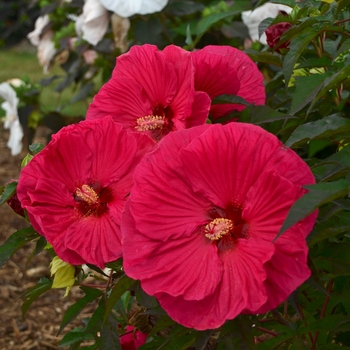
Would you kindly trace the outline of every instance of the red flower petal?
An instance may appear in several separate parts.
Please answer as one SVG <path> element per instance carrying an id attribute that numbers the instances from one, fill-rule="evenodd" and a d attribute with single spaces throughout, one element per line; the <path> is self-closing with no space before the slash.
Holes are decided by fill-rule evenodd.
<path id="1" fill-rule="evenodd" d="M 202 49 L 192 53 L 196 70 L 195 81 L 196 90 L 207 92 L 212 99 L 222 94 L 235 94 L 245 99 L 250 103 L 258 105 L 265 104 L 265 88 L 263 82 L 264 78 L 254 62 L 243 52 L 235 48 L 228 46 L 207 46 Z M 214 120 L 234 110 L 240 111 L 244 109 L 245 105 L 235 104 L 220 104 L 212 106 L 210 112 Z"/>

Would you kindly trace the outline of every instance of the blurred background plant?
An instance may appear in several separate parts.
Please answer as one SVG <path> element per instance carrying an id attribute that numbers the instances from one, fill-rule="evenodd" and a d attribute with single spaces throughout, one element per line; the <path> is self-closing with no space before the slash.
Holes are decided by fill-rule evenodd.
<path id="1" fill-rule="evenodd" d="M 88 0 L 56 1 L 41 1 L 0 2 L 2 21 L 1 39 L 4 50 L 0 51 L 2 66 L 0 81 L 20 77 L 26 83 L 15 89 L 19 100 L 18 111 L 19 119 L 27 137 L 27 147 L 39 125 L 46 125 L 52 133 L 64 126 L 83 119 L 90 101 L 102 85 L 110 78 L 116 57 L 125 52 L 133 45 L 154 44 L 161 48 L 173 43 L 191 51 L 209 45 L 229 45 L 244 50 L 258 65 L 265 78 L 267 98 L 265 107 L 250 105 L 236 96 L 220 96 L 214 103 L 241 103 L 247 106 L 242 112 L 234 112 L 215 122 L 224 122 L 234 119 L 259 125 L 279 137 L 287 146 L 292 148 L 311 166 L 318 183 L 308 187 L 309 193 L 294 205 L 280 233 L 315 210 L 320 207 L 319 219 L 308 239 L 310 250 L 309 264 L 313 276 L 290 296 L 288 300 L 277 309 L 260 316 L 241 316 L 227 323 L 217 331 L 196 332 L 175 324 L 160 308 L 156 300 L 146 295 L 137 283 L 124 275 L 120 262 L 108 265 L 112 271 L 109 275 L 93 267 L 100 275 L 105 287 L 101 292 L 90 286 L 82 287 L 86 297 L 70 307 L 61 325 L 61 330 L 81 312 L 86 304 L 93 300 L 100 300 L 98 308 L 82 327 L 66 334 L 60 345 L 76 349 L 87 339 L 96 341 L 91 349 L 101 346 L 100 334 L 118 349 L 117 328 L 122 335 L 128 324 L 149 335 L 147 342 L 141 349 L 169 348 L 180 349 L 238 348 L 279 349 L 341 349 L 350 347 L 350 284 L 350 257 L 349 253 L 350 211 L 349 189 L 350 185 L 350 101 L 350 2 L 346 0 L 307 0 L 296 2 L 292 0 L 261 1 L 202 1 L 170 0 L 156 12 L 147 14 L 117 14 L 103 6 L 109 1 Z M 44 279 L 25 295 L 25 312 L 29 305 L 52 285 L 52 279 Z M 13 243 L 7 243 L 0 252 L 3 263 L 30 238 L 27 234 Z M 18 52 L 12 47 L 24 39 L 31 32 L 29 38 L 37 48 L 38 59 L 34 57 L 33 48 Z M 6 188 L 1 200 L 3 204 L 15 191 L 14 186 Z M 86 276 L 84 270 L 78 269 L 75 284 L 80 285 Z M 37 240 L 37 252 L 44 246 L 42 239 L 30 232 L 31 238 Z M 260 38 L 266 30 L 267 42 Z"/>

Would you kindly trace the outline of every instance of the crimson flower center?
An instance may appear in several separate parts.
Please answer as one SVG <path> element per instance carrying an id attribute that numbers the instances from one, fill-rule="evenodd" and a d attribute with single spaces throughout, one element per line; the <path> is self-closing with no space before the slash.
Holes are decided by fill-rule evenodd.
<path id="1" fill-rule="evenodd" d="M 206 225 L 201 227 L 201 233 L 214 244 L 217 246 L 219 253 L 221 253 L 233 249 L 238 244 L 240 239 L 245 239 L 249 237 L 249 225 L 242 217 L 243 206 L 235 203 L 230 203 L 224 208 L 220 208 L 215 206 L 210 209 L 208 213 L 211 219 Z"/>
<path id="2" fill-rule="evenodd" d="M 151 136 L 157 141 L 158 141 L 163 137 L 173 130 L 174 124 L 172 120 L 174 116 L 174 113 L 170 105 L 165 107 L 161 104 L 157 104 L 152 110 L 152 114 L 135 119 L 134 126 L 135 130 L 142 132 L 150 132 Z"/>
<path id="3" fill-rule="evenodd" d="M 165 123 L 165 117 L 163 116 L 159 116 L 149 115 L 144 117 L 136 119 L 136 124 L 135 129 L 140 132 L 145 131 L 158 129 L 162 129 Z"/>
<path id="4" fill-rule="evenodd" d="M 77 209 L 80 214 L 85 217 L 92 216 L 99 217 L 108 211 L 108 207 L 107 205 L 113 198 L 111 190 L 107 187 L 102 189 L 99 184 L 95 183 L 91 184 L 84 184 L 76 189 L 74 196 L 74 199 L 77 203 Z"/>
<path id="5" fill-rule="evenodd" d="M 205 233 L 205 236 L 211 240 L 218 240 L 224 235 L 228 234 L 233 229 L 234 225 L 233 221 L 229 219 L 223 218 L 216 218 L 206 225 L 204 229 Z"/>

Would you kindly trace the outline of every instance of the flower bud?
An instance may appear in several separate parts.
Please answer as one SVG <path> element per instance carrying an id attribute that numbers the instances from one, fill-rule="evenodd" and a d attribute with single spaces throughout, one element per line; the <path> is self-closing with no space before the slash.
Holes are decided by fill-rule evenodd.
<path id="1" fill-rule="evenodd" d="M 270 48 L 273 49 L 277 44 L 280 40 L 281 37 L 284 33 L 285 32 L 293 26 L 288 22 L 281 22 L 276 24 L 275 24 L 266 29 L 265 34 L 266 34 L 267 42 Z M 288 48 L 290 41 L 287 41 L 281 45 L 275 50 L 280 53 L 280 49 L 283 48 Z"/>

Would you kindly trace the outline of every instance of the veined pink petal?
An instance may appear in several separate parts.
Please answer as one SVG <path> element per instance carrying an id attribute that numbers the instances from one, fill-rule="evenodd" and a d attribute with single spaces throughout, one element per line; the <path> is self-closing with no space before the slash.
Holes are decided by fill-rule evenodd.
<path id="1" fill-rule="evenodd" d="M 302 244 L 305 235 L 304 232 L 300 233 L 296 229 L 292 228 L 275 241 L 276 250 L 270 261 L 265 264 L 265 268 L 268 276 L 264 283 L 268 295 L 274 295 L 274 297 L 268 298 L 265 304 L 258 309 L 254 310 L 249 309 L 250 312 L 263 313 L 275 308 L 282 302 L 286 300 L 292 291 L 296 290 L 300 285 L 310 277 L 311 273 L 307 265 L 308 248 L 306 244 Z"/>
<path id="2" fill-rule="evenodd" d="M 151 104 L 155 106 L 161 102 L 165 107 L 170 103 L 178 91 L 179 87 L 174 66 L 166 60 L 163 53 L 158 51 L 157 46 L 147 44 L 142 46 L 133 46 L 128 53 L 119 56 L 117 64 L 113 72 L 112 79 L 118 79 L 121 77 L 132 79 L 136 82 L 141 85 Z"/>
<path id="3" fill-rule="evenodd" d="M 122 124 L 125 128 L 129 128 L 133 124 L 135 119 L 152 114 L 152 110 L 151 105 L 146 96 L 142 88 L 138 83 L 131 79 L 121 78 L 117 80 L 111 80 L 103 86 L 97 95 L 95 95 L 92 103 L 88 109 L 86 119 L 89 120 L 99 118 L 103 118 L 108 115 L 112 116 L 115 121 Z"/>
<path id="4" fill-rule="evenodd" d="M 186 127 L 188 128 L 205 124 L 210 110 L 211 100 L 208 94 L 204 92 L 200 91 L 196 91 L 194 97 L 191 116 L 186 120 Z"/>
<path id="5" fill-rule="evenodd" d="M 185 129 L 186 125 L 186 116 L 191 115 L 192 111 L 192 106 L 194 98 L 194 69 L 190 53 L 184 50 L 179 47 L 174 45 L 171 45 L 166 47 L 163 51 L 163 53 L 167 61 L 174 65 L 178 83 L 178 87 L 177 92 L 173 99 L 172 104 L 172 109 L 177 112 L 174 116 L 175 121 L 180 120 Z M 205 123 L 201 123 L 196 125 L 201 125 Z M 176 129 L 180 129 L 179 127 Z"/>
<path id="6" fill-rule="evenodd" d="M 182 296 L 175 297 L 167 293 L 157 293 L 156 296 L 161 305 L 174 320 L 187 327 L 199 330 L 214 329 L 220 327 L 226 320 L 234 318 L 242 312 L 245 306 L 256 308 L 267 300 L 267 294 L 264 287 L 263 282 L 266 277 L 266 273 L 263 266 L 264 262 L 269 260 L 275 250 L 273 244 L 258 240 L 252 239 L 252 241 L 246 240 L 239 241 L 236 249 L 223 258 L 223 262 L 224 266 L 222 279 L 216 290 L 211 294 L 201 300 L 190 300 L 186 299 Z"/>
<path id="7" fill-rule="evenodd" d="M 141 161 L 142 166 L 137 168 L 133 179 L 137 179 L 134 185 L 135 190 L 131 194 L 130 199 L 132 203 L 132 213 L 143 212 L 143 216 L 135 216 L 137 229 L 144 234 L 158 235 L 159 239 L 165 240 L 173 235 L 178 236 L 187 235 L 191 235 L 198 226 L 208 220 L 206 213 L 210 206 L 204 202 L 202 197 L 198 194 L 189 196 L 189 189 L 183 173 L 178 173 L 179 164 L 176 156 L 177 150 L 181 148 L 182 144 L 202 133 L 207 131 L 210 125 L 207 125 L 196 128 L 185 130 L 181 133 L 181 137 L 174 137 L 171 133 L 161 141 L 162 147 L 147 155 Z M 152 197 L 153 205 L 149 205 L 150 198 Z M 164 192 L 164 184 L 167 184 L 167 190 Z M 165 220 L 158 220 L 161 215 Z M 157 159 L 156 164 L 152 159 Z M 159 208 L 163 209 L 159 213 Z"/>
<path id="8" fill-rule="evenodd" d="M 262 129 L 253 125 L 244 124 L 244 126 L 238 128 L 235 124 L 224 126 L 215 123 L 205 134 L 199 136 L 191 143 L 180 151 L 180 158 L 183 164 L 183 168 L 190 181 L 192 187 L 195 192 L 199 191 L 206 194 L 210 202 L 222 208 L 226 207 L 229 202 L 242 203 L 247 192 L 258 178 L 275 149 L 279 147 L 279 142 L 277 138 L 267 133 Z M 225 144 L 225 151 L 223 152 L 222 145 Z"/>
<path id="9" fill-rule="evenodd" d="M 134 234 L 135 221 L 130 213 L 130 202 L 127 202 L 123 214 L 123 237 L 122 241 L 123 253 L 125 260 L 124 268 L 128 275 L 135 279 L 142 279 L 142 287 L 148 294 L 153 295 L 156 293 L 166 292 L 174 296 L 185 294 L 187 299 L 196 300 L 200 300 L 213 292 L 221 282 L 222 274 L 223 270 L 221 261 L 216 253 L 217 248 L 196 231 L 190 236 L 186 236 L 173 239 L 169 237 L 166 244 L 161 236 L 158 240 L 150 241 L 148 237 L 144 237 L 139 231 L 137 235 Z M 137 256 L 138 265 L 128 264 L 128 258 Z M 182 278 L 185 273 L 189 277 L 185 280 Z M 149 268 L 150 264 L 152 267 L 151 271 Z"/>
<path id="10" fill-rule="evenodd" d="M 196 71 L 195 82 L 196 90 L 207 92 L 212 99 L 223 94 L 234 94 L 243 98 L 253 104 L 260 105 L 265 103 L 265 88 L 263 82 L 264 78 L 254 62 L 243 52 L 235 48 L 228 46 L 217 46 L 209 45 L 198 51 L 191 53 L 194 61 Z M 245 105 L 235 104 L 220 104 L 212 106 L 210 112 L 214 120 L 234 110 L 240 111 L 244 109 Z"/>

